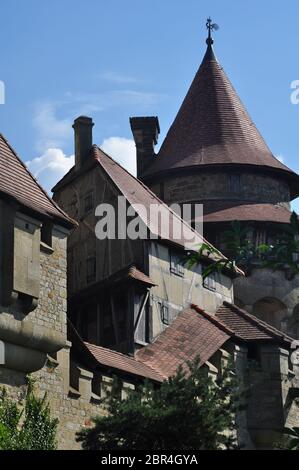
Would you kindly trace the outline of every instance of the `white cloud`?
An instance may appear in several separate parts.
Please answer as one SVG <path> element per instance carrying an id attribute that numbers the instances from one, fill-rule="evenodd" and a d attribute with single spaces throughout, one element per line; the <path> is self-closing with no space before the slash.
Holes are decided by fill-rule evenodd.
<path id="1" fill-rule="evenodd" d="M 133 140 L 120 137 L 111 137 L 104 140 L 100 147 L 110 156 L 128 170 L 131 174 L 136 175 L 136 151 L 135 144 Z"/>
<path id="2" fill-rule="evenodd" d="M 34 121 L 34 125 L 37 131 L 37 140 L 36 147 L 39 152 L 43 152 L 47 149 L 58 148 L 62 146 L 72 135 L 71 119 L 59 119 L 56 115 L 56 104 L 46 102 L 36 105 Z"/>
<path id="3" fill-rule="evenodd" d="M 41 185 L 45 188 L 48 193 L 50 193 L 52 188 L 70 169 L 74 164 L 74 155 L 66 156 L 62 150 L 58 148 L 48 148 L 41 156 L 26 162 L 26 164 L 29 169 L 38 180 Z"/>
<path id="4" fill-rule="evenodd" d="M 107 81 L 120 84 L 132 83 L 136 83 L 137 81 L 134 77 L 123 75 L 116 72 L 111 71 L 107 71 L 101 74 L 100 73 L 100 78 Z"/>
<path id="5" fill-rule="evenodd" d="M 62 149 L 56 148 L 49 148 L 40 156 L 26 162 L 27 166 L 45 190 L 49 193 L 55 184 L 71 169 L 74 164 L 74 155 L 67 156 Z M 120 137 L 111 137 L 103 140 L 101 147 L 107 154 L 113 158 L 129 171 L 131 174 L 136 175 L 136 155 L 135 144 L 133 140 Z"/>

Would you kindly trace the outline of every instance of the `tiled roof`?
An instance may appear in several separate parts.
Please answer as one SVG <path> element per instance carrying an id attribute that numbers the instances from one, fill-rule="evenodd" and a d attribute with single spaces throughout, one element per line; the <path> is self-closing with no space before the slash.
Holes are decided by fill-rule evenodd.
<path id="1" fill-rule="evenodd" d="M 274 342 L 289 348 L 293 339 L 271 326 L 233 304 L 224 302 L 214 315 L 209 313 L 194 305 L 180 313 L 173 323 L 158 336 L 154 342 L 137 351 L 134 358 L 106 348 L 90 344 L 82 341 L 73 326 L 69 322 L 72 344 L 84 354 L 91 355 L 95 362 L 92 367 L 104 366 L 127 374 L 160 382 L 174 375 L 180 365 L 186 369 L 186 362 L 194 360 L 198 355 L 202 365 L 209 361 L 212 357 L 228 340 L 246 342 Z"/>
<path id="2" fill-rule="evenodd" d="M 146 186 L 100 149 L 96 146 L 93 146 L 94 157 L 98 162 L 130 204 L 135 210 L 153 235 L 159 238 L 165 239 L 188 248 L 194 247 L 198 247 L 204 242 L 208 243 L 166 204 L 162 201 Z M 150 209 L 154 206 L 159 206 L 165 215 L 165 219 L 169 222 L 169 231 L 166 224 L 155 218 L 150 216 Z M 145 212 L 140 210 L 140 206 L 145 207 Z"/>
<path id="3" fill-rule="evenodd" d="M 76 223 L 62 211 L 59 207 L 47 194 L 38 183 L 3 136 L 0 133 L 0 194 L 13 200 L 32 211 L 47 217 L 53 218 L 65 225 L 72 226 Z"/>
<path id="4" fill-rule="evenodd" d="M 241 221 L 256 221 L 267 222 L 288 223 L 290 222 L 291 212 L 286 208 L 280 205 L 251 202 L 247 202 L 243 203 L 230 201 L 207 201 L 203 203 L 204 222 L 222 222 L 238 220 Z"/>
<path id="5" fill-rule="evenodd" d="M 154 281 L 148 276 L 141 271 L 136 268 L 135 266 L 131 266 L 128 271 L 128 277 L 135 280 L 148 285 L 150 286 L 154 286 L 156 285 Z"/>
<path id="6" fill-rule="evenodd" d="M 211 47 L 209 47 L 192 84 L 155 160 L 147 169 L 144 176 L 151 175 L 170 169 L 179 169 L 196 166 L 232 164 L 251 165 L 279 170 L 296 178 L 298 183 L 299 177 L 277 159 L 272 154 L 250 117 L 223 69 L 217 60 Z"/>
<path id="7" fill-rule="evenodd" d="M 156 340 L 136 353 L 136 359 L 141 362 L 146 364 L 155 370 L 165 378 L 169 377 L 175 374 L 178 367 L 187 361 L 191 361 L 199 355 L 202 364 L 208 361 L 215 353 L 230 337 L 228 330 L 215 324 L 192 308 L 188 308 L 180 314 L 168 328 L 158 336 Z"/>
<path id="8" fill-rule="evenodd" d="M 100 364 L 105 366 L 109 368 L 116 369 L 126 373 L 160 382 L 163 381 L 163 377 L 158 372 L 154 370 L 149 366 L 144 363 L 138 361 L 131 357 L 115 351 L 102 347 L 90 344 L 85 342 L 86 346 L 91 353 L 98 362 Z"/>
<path id="9" fill-rule="evenodd" d="M 216 319 L 220 320 L 222 324 L 226 325 L 230 330 L 234 332 L 234 336 L 242 340 L 247 341 L 269 340 L 284 343 L 289 345 L 293 340 L 293 339 L 265 322 L 250 314 L 249 313 L 233 304 L 226 302 L 224 302 L 222 306 L 216 311 Z"/>
<path id="10" fill-rule="evenodd" d="M 54 193 L 59 191 L 64 187 L 79 177 L 82 172 L 88 171 L 99 165 L 108 176 L 111 181 L 134 209 L 148 228 L 154 239 L 156 238 L 169 241 L 189 250 L 198 250 L 203 243 L 211 245 L 207 240 L 197 232 L 191 228 L 191 226 L 178 215 L 166 204 L 160 199 L 142 182 L 131 174 L 97 146 L 93 144 L 89 160 L 81 170 L 76 172 L 74 167 L 61 179 L 53 189 Z M 152 206 L 159 207 L 163 212 L 165 216 L 165 220 L 169 221 L 169 230 L 167 229 L 166 224 L 162 224 L 160 217 L 156 218 L 150 216 L 150 211 Z M 209 256 L 210 259 L 218 260 L 225 257 L 219 252 Z M 243 275 L 243 272 L 237 268 L 235 270 L 238 274 Z M 141 210 L 142 206 L 146 211 Z"/>

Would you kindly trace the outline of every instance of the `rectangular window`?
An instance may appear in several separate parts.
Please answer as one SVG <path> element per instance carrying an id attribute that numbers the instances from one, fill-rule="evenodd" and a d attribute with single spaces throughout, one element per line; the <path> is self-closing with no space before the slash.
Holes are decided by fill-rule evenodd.
<path id="1" fill-rule="evenodd" d="M 229 176 L 229 188 L 231 192 L 240 192 L 241 184 L 241 176 L 238 174 L 233 174 Z"/>
<path id="2" fill-rule="evenodd" d="M 84 210 L 85 214 L 89 212 L 93 209 L 93 193 L 91 192 L 87 194 L 84 199 Z"/>
<path id="3" fill-rule="evenodd" d="M 216 291 L 216 286 L 215 273 L 211 273 L 211 274 L 204 278 L 203 283 L 204 288 L 208 289 L 212 291 Z"/>
<path id="4" fill-rule="evenodd" d="M 182 260 L 181 257 L 176 254 L 172 252 L 170 252 L 170 272 L 180 277 L 184 277 L 184 268 L 182 264 Z"/>
<path id="5" fill-rule="evenodd" d="M 52 234 L 53 224 L 49 222 L 45 222 L 42 224 L 41 231 L 41 241 L 50 247 L 52 247 Z"/>
<path id="6" fill-rule="evenodd" d="M 96 281 L 96 258 L 94 257 L 89 257 L 86 262 L 86 280 L 88 284 Z"/>
<path id="7" fill-rule="evenodd" d="M 161 302 L 158 303 L 160 311 L 161 320 L 164 325 L 169 325 L 170 323 L 170 311 L 168 306 Z"/>

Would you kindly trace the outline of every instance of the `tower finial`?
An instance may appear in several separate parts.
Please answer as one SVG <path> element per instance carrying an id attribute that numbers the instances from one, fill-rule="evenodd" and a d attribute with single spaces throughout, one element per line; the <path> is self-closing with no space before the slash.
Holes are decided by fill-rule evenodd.
<path id="1" fill-rule="evenodd" d="M 206 42 L 208 46 L 212 46 L 214 42 L 211 34 L 213 30 L 214 31 L 216 31 L 220 28 L 219 27 L 216 23 L 212 23 L 212 19 L 210 17 L 207 19 L 206 26 L 208 30 L 208 37 L 206 41 Z"/>

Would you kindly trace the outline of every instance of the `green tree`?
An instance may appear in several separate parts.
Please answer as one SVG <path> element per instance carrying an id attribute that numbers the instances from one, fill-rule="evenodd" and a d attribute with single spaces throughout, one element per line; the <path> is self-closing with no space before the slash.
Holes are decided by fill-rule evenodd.
<path id="1" fill-rule="evenodd" d="M 223 252 L 227 253 L 228 258 L 224 258 L 217 249 L 206 243 L 201 244 L 198 251 L 192 253 L 183 260 L 190 267 L 196 264 L 209 261 L 203 272 L 203 278 L 204 278 L 215 272 L 222 272 L 225 270 L 233 270 L 237 266 L 248 273 L 254 264 L 255 269 L 268 268 L 274 270 L 283 269 L 290 280 L 297 274 L 299 274 L 299 221 L 297 213 L 293 212 L 290 218 L 290 224 L 279 224 L 277 238 L 274 244 L 261 244 L 255 247 L 250 238 L 249 233 L 251 230 L 251 226 L 244 226 L 238 221 L 231 222 L 230 229 L 224 232 L 222 241 L 224 246 Z"/>
<path id="2" fill-rule="evenodd" d="M 51 418 L 50 409 L 49 405 L 46 400 L 46 395 L 42 399 L 36 398 L 33 392 L 33 386 L 31 382 L 29 383 L 24 406 L 20 406 L 13 400 L 9 398 L 4 388 L 0 392 L 0 450 L 56 450 L 56 435 L 58 420 Z"/>
<path id="3" fill-rule="evenodd" d="M 234 420 L 235 414 L 241 403 L 240 386 L 230 367 L 224 370 L 223 374 L 216 383 L 201 369 L 198 358 L 185 369 L 179 368 L 176 375 L 163 382 L 159 387 L 147 382 L 144 387 L 131 391 L 127 399 L 121 401 L 115 391 L 117 384 L 115 384 L 114 389 L 103 401 L 107 411 L 107 415 L 93 418 L 94 426 L 88 429 L 82 429 L 77 435 L 77 441 L 81 442 L 84 450 L 121 450 L 125 449 L 140 450 L 175 450 L 179 449 L 188 450 L 229 448 L 235 448 L 234 427 Z"/>

